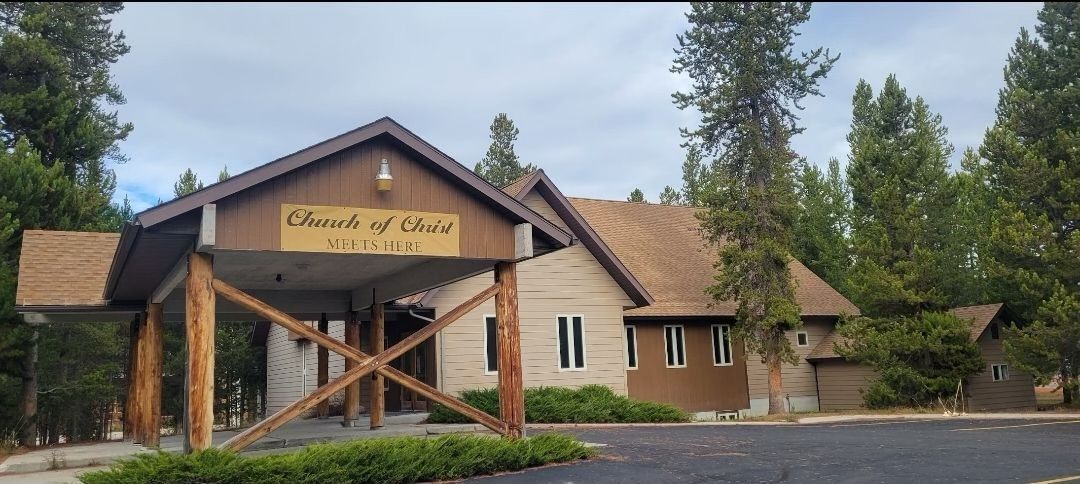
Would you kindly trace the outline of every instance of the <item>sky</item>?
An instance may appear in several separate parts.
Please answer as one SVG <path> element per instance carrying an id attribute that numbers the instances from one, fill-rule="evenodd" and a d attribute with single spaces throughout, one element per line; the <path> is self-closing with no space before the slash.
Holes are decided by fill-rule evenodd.
<path id="1" fill-rule="evenodd" d="M 696 125 L 696 114 L 674 107 L 670 94 L 688 87 L 688 80 L 670 72 L 677 35 L 687 29 L 685 4 L 496 5 L 320 4 L 130 4 L 114 19 L 114 29 L 123 30 L 132 49 L 112 70 L 128 101 L 115 109 L 136 128 L 119 147 L 131 160 L 114 166 L 118 180 L 117 201 L 128 195 L 136 211 L 172 197 L 172 185 L 182 171 L 191 167 L 204 180 L 213 181 L 224 166 L 234 175 L 388 115 L 470 169 L 487 151 L 490 121 L 498 113 L 507 112 L 521 131 L 515 148 L 522 161 L 539 165 L 568 196 L 623 199 L 637 186 L 654 202 L 665 185 L 679 186 L 684 155 L 678 128 Z M 805 100 L 800 117 L 805 131 L 792 140 L 795 151 L 823 166 L 831 156 L 846 160 L 851 95 L 860 77 L 878 89 L 892 72 L 912 96 L 922 95 L 950 129 L 949 139 L 956 147 L 955 164 L 964 147 L 977 145 L 992 122 L 1005 59 L 1021 27 L 1033 27 L 1039 4 L 815 4 L 796 44 L 797 51 L 823 46 L 842 56 L 821 87 L 824 97 Z"/>

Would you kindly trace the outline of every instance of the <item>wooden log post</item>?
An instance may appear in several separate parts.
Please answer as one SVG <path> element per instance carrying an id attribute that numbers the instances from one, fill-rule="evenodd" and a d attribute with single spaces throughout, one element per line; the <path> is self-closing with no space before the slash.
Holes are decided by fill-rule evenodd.
<path id="1" fill-rule="evenodd" d="M 208 254 L 195 252 L 188 255 L 188 273 L 186 283 L 186 310 L 185 317 L 187 346 L 188 350 L 187 373 L 188 390 L 186 395 L 187 407 L 186 445 L 193 453 L 210 448 L 213 426 L 214 362 L 214 345 L 216 296 L 212 286 L 213 277 L 212 256 Z"/>
<path id="2" fill-rule="evenodd" d="M 127 370 L 128 381 L 124 415 L 123 436 L 124 440 L 134 441 L 136 436 L 137 417 L 138 405 L 139 401 L 137 396 L 138 370 L 139 331 L 141 324 L 141 318 L 136 318 L 130 323 L 129 330 L 129 356 Z"/>
<path id="3" fill-rule="evenodd" d="M 359 395 L 360 385 L 358 380 L 346 386 L 343 402 L 343 419 L 342 423 L 343 427 L 354 427 L 359 415 Z M 354 312 L 345 322 L 344 336 L 345 344 L 357 350 L 360 350 L 360 325 L 356 314 Z M 349 371 L 357 366 L 356 362 L 349 358 L 345 358 L 345 371 Z"/>
<path id="4" fill-rule="evenodd" d="M 329 352 L 327 348 L 322 346 L 317 346 L 317 386 L 321 388 L 329 383 Z M 329 399 L 320 402 L 316 410 L 317 418 L 324 419 L 329 416 Z M 328 321 L 325 313 L 322 314 L 318 322 L 318 331 L 324 334 L 328 334 Z"/>
<path id="5" fill-rule="evenodd" d="M 139 427 L 142 434 L 141 442 L 146 447 L 156 448 L 160 446 L 162 377 L 163 351 L 162 344 L 163 306 L 159 303 L 150 303 L 148 307 L 145 320 L 140 332 L 140 340 L 142 344 L 140 351 L 140 358 L 143 363 L 140 368 L 140 393 L 141 405 L 139 415 L 142 421 Z"/>
<path id="6" fill-rule="evenodd" d="M 369 413 L 370 421 L 370 428 L 374 430 L 383 427 L 385 405 L 384 378 L 381 374 L 372 373 Z M 372 354 L 379 355 L 385 350 L 385 312 L 383 303 L 374 303 L 371 308 L 371 322 L 370 333 Z"/>
<path id="7" fill-rule="evenodd" d="M 500 408 L 500 416 L 506 427 L 506 437 L 512 439 L 521 438 L 524 434 L 524 402 L 519 320 L 516 275 L 516 264 L 512 262 L 499 262 L 495 268 L 495 280 L 499 287 L 499 292 L 495 295 L 497 339 L 498 381 Z"/>

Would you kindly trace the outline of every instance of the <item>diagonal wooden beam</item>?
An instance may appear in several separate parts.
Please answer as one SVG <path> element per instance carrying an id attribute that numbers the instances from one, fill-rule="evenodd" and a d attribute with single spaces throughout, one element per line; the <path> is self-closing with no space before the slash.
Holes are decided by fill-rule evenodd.
<path id="1" fill-rule="evenodd" d="M 374 357 L 368 355 L 312 328 L 216 278 L 213 282 L 214 290 L 224 298 L 244 307 L 261 316 L 336 352 L 358 363 L 358 365 L 319 389 L 274 414 L 222 444 L 221 449 L 238 450 L 249 445 L 360 378 L 374 371 L 424 395 L 429 398 L 471 418 L 497 432 L 505 434 L 505 426 L 502 422 L 391 367 L 384 366 L 496 295 L 500 290 L 498 285 L 493 285 L 408 337 Z"/>

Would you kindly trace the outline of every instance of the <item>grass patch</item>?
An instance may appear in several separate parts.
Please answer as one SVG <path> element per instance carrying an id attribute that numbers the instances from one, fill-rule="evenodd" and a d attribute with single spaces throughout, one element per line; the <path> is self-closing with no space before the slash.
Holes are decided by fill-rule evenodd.
<path id="1" fill-rule="evenodd" d="M 557 387 L 541 387 L 524 389 L 526 423 L 664 423 L 689 421 L 689 416 L 679 408 L 666 404 L 637 401 L 615 394 L 609 387 L 601 385 L 586 385 L 576 389 Z M 499 403 L 497 388 L 464 391 L 460 396 L 462 401 L 491 415 L 498 415 Z M 465 417 L 441 405 L 435 405 L 428 418 L 428 423 L 471 423 Z"/>
<path id="2" fill-rule="evenodd" d="M 311 445 L 296 453 L 246 457 L 230 452 L 213 449 L 189 455 L 158 453 L 137 455 L 134 459 L 118 462 L 106 470 L 86 473 L 79 476 L 81 482 L 89 484 L 119 484 L 152 482 L 158 484 L 184 483 L 259 484 L 290 483 L 408 483 L 425 481 L 452 480 L 586 458 L 593 452 L 572 437 L 556 434 L 544 434 L 514 441 L 486 436 L 452 434 L 432 439 L 409 437 L 358 440 L 349 442 Z"/>

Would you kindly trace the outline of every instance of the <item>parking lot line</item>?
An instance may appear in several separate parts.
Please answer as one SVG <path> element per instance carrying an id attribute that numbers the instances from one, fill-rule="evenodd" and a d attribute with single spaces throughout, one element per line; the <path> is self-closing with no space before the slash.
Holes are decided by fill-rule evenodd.
<path id="1" fill-rule="evenodd" d="M 1080 481 L 1080 475 L 1059 478 L 1048 480 L 1033 482 L 1030 484 L 1050 484 L 1067 482 Z"/>
<path id="2" fill-rule="evenodd" d="M 1080 423 L 1080 420 L 1074 420 L 1070 421 L 1065 421 L 1047 422 L 1026 424 L 1003 426 L 984 427 L 974 428 L 969 428 L 953 429 L 950 431 L 965 431 L 988 430 L 1014 428 L 1035 426 L 1054 425 L 1067 424 Z M 1059 482 L 1057 481 L 1047 481 L 1050 482 Z"/>

